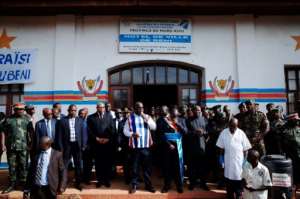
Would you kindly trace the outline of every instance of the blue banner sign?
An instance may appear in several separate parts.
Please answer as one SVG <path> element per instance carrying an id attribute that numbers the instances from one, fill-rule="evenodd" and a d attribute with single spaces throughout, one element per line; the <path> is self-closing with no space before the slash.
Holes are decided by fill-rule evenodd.
<path id="1" fill-rule="evenodd" d="M 9 84 L 24 83 L 28 83 L 33 82 L 33 68 L 35 64 L 36 50 L 22 50 L 18 49 L 14 50 L 8 49 L 10 50 L 0 50 L 0 84 Z"/>

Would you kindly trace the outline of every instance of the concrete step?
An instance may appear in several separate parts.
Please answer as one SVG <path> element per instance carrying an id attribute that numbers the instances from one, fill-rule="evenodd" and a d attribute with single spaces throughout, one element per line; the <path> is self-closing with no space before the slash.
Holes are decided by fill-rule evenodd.
<path id="1" fill-rule="evenodd" d="M 122 199 L 178 199 L 225 199 L 225 190 L 218 190 L 214 184 L 208 184 L 212 191 L 204 191 L 198 187 L 191 191 L 188 190 L 187 185 L 185 185 L 184 189 L 184 193 L 178 194 L 175 189 L 175 184 L 172 189 L 167 193 L 160 193 L 161 187 L 162 189 L 163 179 L 158 177 L 157 175 L 153 175 L 152 181 L 155 188 L 157 190 L 156 193 L 150 193 L 143 190 L 144 186 L 142 183 L 139 188 L 135 194 L 128 194 L 128 186 L 124 183 L 121 175 L 119 173 L 112 181 L 112 185 L 109 189 L 102 186 L 101 188 L 96 188 L 96 182 L 92 180 L 91 185 L 87 185 L 83 184 L 83 189 L 81 192 L 73 187 L 72 178 L 73 172 L 70 172 L 69 180 L 70 182 L 67 189 L 64 194 L 58 197 L 58 199 Z M 14 191 L 8 194 L 0 194 L 0 199 L 22 199 L 24 193 L 20 190 L 18 191 Z M 8 180 L 8 174 L 7 170 L 0 170 L 0 193 L 7 186 Z"/>

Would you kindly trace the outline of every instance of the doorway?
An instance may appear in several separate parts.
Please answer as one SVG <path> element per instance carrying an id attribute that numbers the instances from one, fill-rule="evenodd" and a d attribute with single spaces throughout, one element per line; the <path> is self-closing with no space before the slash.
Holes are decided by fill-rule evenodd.
<path id="1" fill-rule="evenodd" d="M 143 61 L 127 63 L 108 69 L 108 76 L 109 100 L 113 108 L 133 107 L 136 101 L 140 101 L 144 103 L 145 108 L 153 106 L 169 105 L 198 104 L 202 101 L 201 97 L 203 68 L 199 66 L 189 64 L 176 61 L 171 61 L 156 60 L 152 61 Z"/>
<path id="2" fill-rule="evenodd" d="M 138 101 L 143 102 L 145 111 L 149 111 L 152 106 L 173 105 L 177 105 L 178 103 L 178 97 L 177 90 L 178 90 L 176 85 L 137 85 L 133 86 L 133 101 L 136 102 Z"/>

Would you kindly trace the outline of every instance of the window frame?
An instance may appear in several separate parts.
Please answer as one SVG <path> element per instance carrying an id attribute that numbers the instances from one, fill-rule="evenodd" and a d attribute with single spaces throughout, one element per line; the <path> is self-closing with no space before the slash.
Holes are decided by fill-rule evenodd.
<path id="1" fill-rule="evenodd" d="M 0 95 L 6 96 L 6 103 L 0 105 L 6 106 L 6 109 L 5 114 L 7 115 L 11 115 L 13 110 L 12 109 L 14 103 L 13 98 L 14 96 L 18 95 L 21 99 L 23 95 L 24 97 L 24 84 L 1 84 L 0 87 Z M 14 90 L 12 89 L 14 85 L 18 85 L 19 90 Z M 6 86 L 9 88 L 5 91 L 2 91 L 1 87 L 3 87 Z"/>
<path id="2" fill-rule="evenodd" d="M 299 76 L 300 70 L 300 65 L 285 65 L 284 72 L 285 76 L 286 90 L 286 104 L 287 110 L 285 111 L 289 114 L 297 112 L 299 113 L 300 109 L 300 74 Z M 296 89 L 294 90 L 290 90 L 289 80 L 295 80 L 296 82 Z M 294 71 L 295 73 L 295 78 L 289 78 L 288 73 L 290 71 Z M 294 102 L 291 103 L 289 99 L 289 95 L 291 92 L 294 96 Z M 295 106 L 294 107 L 293 111 L 290 111 L 291 105 Z"/>
<path id="3" fill-rule="evenodd" d="M 181 96 L 181 92 L 180 88 L 186 87 L 191 88 L 196 88 L 196 102 L 206 101 L 200 97 L 201 90 L 202 86 L 202 76 L 203 72 L 201 68 L 198 68 L 194 66 L 184 65 L 179 64 L 154 62 L 154 63 L 149 62 L 147 63 L 142 63 L 130 65 L 119 67 L 115 67 L 112 69 L 108 70 L 108 80 L 109 100 L 111 103 L 113 108 L 117 108 L 113 104 L 113 96 L 112 89 L 123 88 L 125 87 L 129 89 L 128 92 L 129 97 L 128 102 L 129 107 L 133 105 L 133 85 L 146 85 L 146 79 L 145 72 L 147 68 L 153 68 L 154 72 L 154 79 L 152 83 L 148 85 L 176 85 L 178 90 L 177 91 L 177 98 L 178 104 L 182 104 Z M 133 83 L 133 72 L 134 68 L 142 68 L 142 83 Z M 131 82 L 128 84 L 122 84 L 122 71 L 130 69 L 131 77 Z M 164 83 L 158 82 L 156 76 L 157 71 L 157 67 L 164 67 L 165 73 L 164 75 L 165 79 Z M 176 68 L 176 82 L 169 83 L 168 78 L 168 68 Z M 180 68 L 187 71 L 187 83 L 179 83 L 179 72 Z M 119 84 L 111 84 L 111 75 L 118 72 L 119 74 Z M 191 71 L 197 74 L 198 76 L 197 82 L 191 82 Z"/>

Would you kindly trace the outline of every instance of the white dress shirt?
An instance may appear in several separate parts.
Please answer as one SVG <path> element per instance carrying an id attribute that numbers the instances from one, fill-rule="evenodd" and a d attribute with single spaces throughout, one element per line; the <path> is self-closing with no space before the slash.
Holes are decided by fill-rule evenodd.
<path id="1" fill-rule="evenodd" d="M 241 129 L 237 128 L 233 134 L 230 131 L 228 127 L 221 132 L 216 144 L 219 148 L 224 149 L 224 167 L 225 165 L 224 172 L 224 176 L 229 179 L 232 180 L 241 180 L 242 169 L 244 158 L 244 151 L 251 149 L 251 145 L 248 139 L 245 134 Z"/>
<path id="2" fill-rule="evenodd" d="M 272 184 L 268 168 L 259 162 L 257 166 L 258 167 L 253 168 L 251 164 L 247 162 L 246 162 L 243 167 L 242 178 L 245 179 L 246 183 L 247 183 L 247 187 L 251 187 L 255 189 L 257 189 L 261 188 L 265 186 L 272 186 Z M 268 197 L 268 190 L 258 191 L 251 192 L 246 189 L 244 191 L 244 199 L 267 199 Z"/>
<path id="3" fill-rule="evenodd" d="M 43 186 L 48 185 L 48 175 L 47 177 L 49 162 L 50 162 L 51 152 L 52 151 L 51 146 L 50 148 L 43 153 L 43 152 L 40 153 L 38 161 L 38 165 L 40 164 L 41 160 L 42 157 L 43 159 L 43 165 L 41 178 L 38 180 L 37 185 L 41 185 Z"/>
<path id="4" fill-rule="evenodd" d="M 45 117 L 44 121 L 45 120 L 46 127 L 47 129 L 47 133 L 48 135 L 47 136 L 51 138 L 52 138 L 53 134 L 52 136 L 52 131 L 51 120 L 50 119 L 46 119 Z M 49 133 L 48 131 L 49 128 Z"/>
<path id="5" fill-rule="evenodd" d="M 75 124 L 75 117 L 73 118 L 69 118 L 69 122 L 70 134 L 70 142 L 75 142 L 76 140 Z"/>

